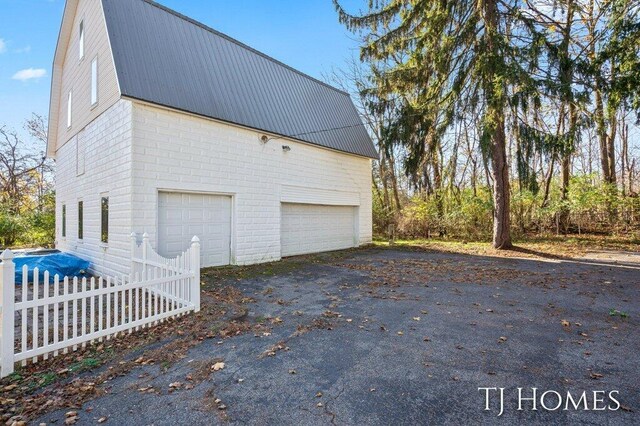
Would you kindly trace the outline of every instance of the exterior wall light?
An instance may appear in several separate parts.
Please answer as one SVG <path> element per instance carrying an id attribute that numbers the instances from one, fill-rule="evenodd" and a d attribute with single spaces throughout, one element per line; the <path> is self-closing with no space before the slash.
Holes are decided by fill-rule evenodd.
<path id="1" fill-rule="evenodd" d="M 291 151 L 291 147 L 287 145 L 283 145 L 282 148 L 283 152 L 287 152 Z"/>

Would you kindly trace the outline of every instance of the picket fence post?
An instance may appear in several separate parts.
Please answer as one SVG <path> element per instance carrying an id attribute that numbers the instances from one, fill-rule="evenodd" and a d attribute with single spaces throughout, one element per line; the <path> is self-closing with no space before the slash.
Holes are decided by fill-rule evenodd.
<path id="1" fill-rule="evenodd" d="M 0 307 L 1 311 L 0 318 L 1 324 L 0 347 L 0 377 L 5 377 L 14 372 L 14 320 L 15 310 L 14 306 L 15 300 L 15 265 L 13 261 L 14 256 L 10 249 L 6 249 L 0 256 L 1 263 L 0 264 Z M 27 289 L 22 290 L 27 292 Z"/>
<path id="2" fill-rule="evenodd" d="M 134 259 L 136 254 L 137 242 L 137 236 L 135 232 L 130 233 L 131 247 L 131 264 L 130 275 L 134 275 L 136 271 L 136 263 Z"/>
<path id="3" fill-rule="evenodd" d="M 144 280 L 149 278 L 147 275 L 147 265 L 148 255 L 149 237 L 148 233 L 144 232 L 143 234 L 142 251 L 142 279 Z"/>
<path id="4" fill-rule="evenodd" d="M 191 293 L 192 297 L 192 301 L 194 304 L 194 311 L 199 313 L 200 309 L 200 241 L 198 237 L 194 236 L 191 241 L 191 268 L 194 274 L 192 281 Z"/>

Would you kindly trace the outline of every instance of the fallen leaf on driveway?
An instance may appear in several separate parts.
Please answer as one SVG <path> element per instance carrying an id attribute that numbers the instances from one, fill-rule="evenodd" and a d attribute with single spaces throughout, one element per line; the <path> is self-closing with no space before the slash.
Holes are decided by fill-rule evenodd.
<path id="1" fill-rule="evenodd" d="M 592 373 L 594 372 L 590 373 L 590 378 L 596 380 L 604 377 L 603 374 L 597 373 Z"/>
<path id="2" fill-rule="evenodd" d="M 501 336 L 500 338 L 499 336 L 498 343 L 502 343 L 507 341 L 507 337 L 503 336 Z"/>
<path id="3" fill-rule="evenodd" d="M 214 371 L 219 371 L 225 368 L 225 363 L 223 362 L 217 362 L 210 368 Z"/>
<path id="4" fill-rule="evenodd" d="M 413 317 L 413 320 L 416 321 L 420 321 L 420 317 Z"/>
<path id="5" fill-rule="evenodd" d="M 561 320 L 561 323 L 563 327 L 569 327 L 571 325 L 569 321 L 565 320 Z"/>

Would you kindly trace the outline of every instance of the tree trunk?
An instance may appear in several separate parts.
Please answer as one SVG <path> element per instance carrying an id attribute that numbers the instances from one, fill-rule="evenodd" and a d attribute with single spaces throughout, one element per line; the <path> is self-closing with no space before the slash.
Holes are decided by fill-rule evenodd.
<path id="1" fill-rule="evenodd" d="M 600 82 L 595 78 L 594 87 L 595 106 L 594 115 L 599 146 L 602 175 L 603 182 L 608 183 L 611 175 L 607 152 L 607 136 L 602 93 Z M 594 0 L 590 0 L 587 6 L 588 11 L 585 23 L 588 31 L 588 37 L 587 41 L 590 47 L 588 54 L 589 60 L 592 64 L 596 61 L 596 26 L 595 7 Z"/>
<path id="2" fill-rule="evenodd" d="M 542 204 L 542 208 L 547 207 L 549 199 L 550 187 L 553 176 L 555 161 L 555 156 L 552 156 L 551 161 L 546 179 L 545 180 L 545 186 Z"/>
<path id="3" fill-rule="evenodd" d="M 628 136 L 628 124 L 623 121 L 621 124 L 620 134 L 621 138 L 621 185 L 623 198 L 627 194 L 626 183 L 627 180 L 631 181 L 629 174 L 628 175 L 629 169 Z M 623 113 L 623 118 L 625 115 Z"/>
<path id="4" fill-rule="evenodd" d="M 504 118 L 502 111 L 496 110 L 491 113 L 496 120 L 496 125 L 495 132 L 492 138 L 492 173 L 494 184 L 493 190 L 494 212 L 493 241 L 493 246 L 498 249 L 507 249 L 512 246 L 510 232 L 510 192 L 509 177 L 506 150 L 506 141 L 504 125 Z"/>
<path id="5" fill-rule="evenodd" d="M 393 196 L 394 198 L 396 210 L 399 211 L 401 210 L 401 205 L 399 195 L 398 183 L 396 174 L 395 165 L 395 160 L 393 152 L 391 151 L 388 157 L 389 161 L 389 169 L 392 185 Z"/>
<path id="6" fill-rule="evenodd" d="M 388 186 L 388 174 L 387 165 L 385 159 L 385 153 L 381 152 L 379 164 L 379 170 L 381 183 L 383 187 L 383 204 L 384 208 L 388 210 L 391 209 L 390 202 Z"/>
<path id="7" fill-rule="evenodd" d="M 506 143 L 504 105 L 504 88 L 497 93 L 495 88 L 496 80 L 495 69 L 491 62 L 500 60 L 500 52 L 496 40 L 499 36 L 499 16 L 497 0 L 485 0 L 482 4 L 485 27 L 485 33 L 487 50 L 485 54 L 490 57 L 484 70 L 483 83 L 484 94 L 487 102 L 485 121 L 485 125 L 491 132 L 490 148 L 491 152 L 491 169 L 493 180 L 493 199 L 494 203 L 493 232 L 493 246 L 498 249 L 507 249 L 512 247 L 510 228 L 510 196 L 509 173 L 506 151 Z"/>
<path id="8" fill-rule="evenodd" d="M 607 138 L 606 151 L 609 172 L 610 174 L 608 183 L 615 185 L 617 181 L 616 170 L 615 147 L 615 143 L 617 127 L 617 114 L 615 110 L 612 110 L 609 115 L 609 121 L 610 133 Z"/>

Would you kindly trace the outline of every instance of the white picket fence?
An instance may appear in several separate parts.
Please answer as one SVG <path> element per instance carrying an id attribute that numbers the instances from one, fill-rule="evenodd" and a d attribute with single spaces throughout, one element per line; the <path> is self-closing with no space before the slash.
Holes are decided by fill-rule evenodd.
<path id="1" fill-rule="evenodd" d="M 152 249 L 147 234 L 143 235 L 142 245 L 137 245 L 135 234 L 131 235 L 131 273 L 125 276 L 110 277 L 75 278 L 52 276 L 46 270 L 42 281 L 36 268 L 33 273 L 33 282 L 29 282 L 27 267 L 23 267 L 23 279 L 21 285 L 21 295 L 16 299 L 15 266 L 12 252 L 6 249 L 0 256 L 0 323 L 0 378 L 12 373 L 16 362 L 26 364 L 29 359 L 33 362 L 83 347 L 93 342 L 111 338 L 119 334 L 154 325 L 169 318 L 200 310 L 200 244 L 197 237 L 193 238 L 189 249 L 173 259 L 163 258 Z"/>

